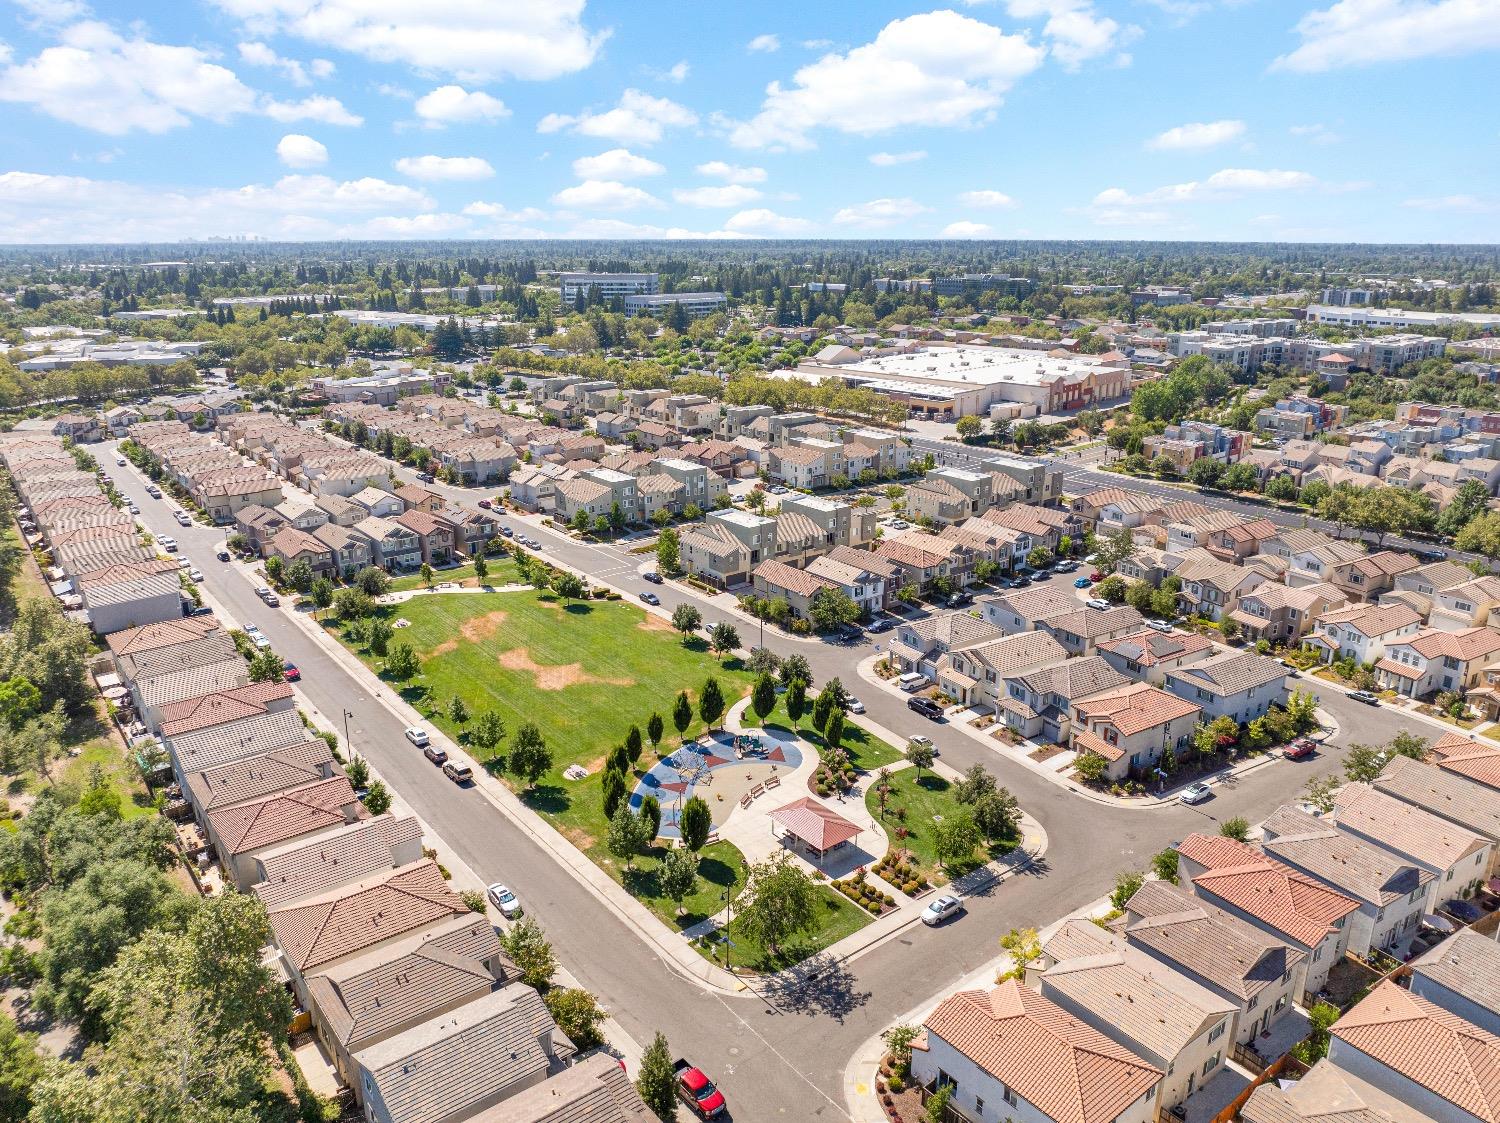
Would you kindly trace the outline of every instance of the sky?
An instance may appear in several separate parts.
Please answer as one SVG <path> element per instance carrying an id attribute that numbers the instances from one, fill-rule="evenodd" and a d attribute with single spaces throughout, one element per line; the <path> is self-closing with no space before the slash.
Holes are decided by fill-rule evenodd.
<path id="1" fill-rule="evenodd" d="M 0 243 L 125 242 L 244 236 L 273 239 L 790 237 L 1043 238 L 1495 243 L 1500 226 L 1500 118 L 1492 94 L 1500 46 L 1500 0 L 955 0 L 948 6 L 885 0 L 834 3 L 559 0 L 0 0 Z"/>

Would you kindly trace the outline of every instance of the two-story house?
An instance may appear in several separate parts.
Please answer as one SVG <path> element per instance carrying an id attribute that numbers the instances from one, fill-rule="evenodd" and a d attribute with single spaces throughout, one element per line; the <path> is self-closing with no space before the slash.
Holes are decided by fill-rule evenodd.
<path id="1" fill-rule="evenodd" d="M 1433 599 L 1429 621 L 1430 627 L 1454 632 L 1489 625 L 1493 613 L 1500 624 L 1500 614 L 1495 611 L 1500 605 L 1500 577 L 1487 575 L 1466 583 L 1438 591 Z"/>
<path id="2" fill-rule="evenodd" d="M 1372 554 L 1364 555 L 1335 565 L 1327 579 L 1351 600 L 1374 601 L 1382 594 L 1391 590 L 1397 577 L 1416 568 L 1419 562 L 1407 553 L 1383 550 Z"/>
<path id="3" fill-rule="evenodd" d="M 1042 666 L 1034 670 L 1005 676 L 996 695 L 997 716 L 1016 734 L 1030 740 L 1067 743 L 1076 703 L 1100 693 L 1128 686 L 1131 681 L 1096 654 Z"/>
<path id="4" fill-rule="evenodd" d="M 1123 605 L 1105 609 L 1085 608 L 1039 621 L 1037 627 L 1047 631 L 1059 641 L 1070 656 L 1092 655 L 1099 644 L 1139 630 L 1144 626 L 1144 619 L 1136 609 Z"/>
<path id="5" fill-rule="evenodd" d="M 1265 582 L 1265 578 L 1253 570 L 1212 557 L 1205 552 L 1203 556 L 1186 559 L 1177 567 L 1175 575 L 1183 582 L 1177 596 L 1184 612 L 1217 621 L 1236 608 L 1241 596 Z"/>
<path id="6" fill-rule="evenodd" d="M 1138 774 L 1153 771 L 1165 753 L 1179 754 L 1188 747 L 1201 715 L 1200 706 L 1146 683 L 1137 683 L 1075 701 L 1073 714 L 1072 747 L 1078 753 L 1091 753 L 1106 760 L 1106 775 L 1112 780 L 1122 780 L 1133 770 Z"/>
<path id="7" fill-rule="evenodd" d="M 1397 603 L 1388 605 L 1361 604 L 1325 611 L 1314 620 L 1312 635 L 1304 637 L 1304 644 L 1317 650 L 1325 662 L 1352 660 L 1360 664 L 1374 664 L 1384 656 L 1388 644 L 1414 634 L 1421 628 L 1421 618 L 1415 610 L 1404 604 Z"/>
<path id="8" fill-rule="evenodd" d="M 1483 670 L 1500 660 L 1500 631 L 1486 627 L 1451 632 L 1428 628 L 1400 638 L 1388 644 L 1384 655 L 1376 665 L 1375 674 L 1382 687 L 1412 698 L 1426 698 L 1440 692 L 1455 691 L 1462 693 L 1480 684 Z"/>
<path id="9" fill-rule="evenodd" d="M 988 626 L 968 618 L 987 632 L 983 638 L 950 648 L 948 652 L 932 661 L 934 675 L 944 690 L 959 701 L 970 705 L 983 704 L 1001 711 L 1009 694 L 1007 679 L 1063 662 L 1065 655 L 1060 645 L 1044 632 L 1028 632 L 997 638 Z"/>
<path id="10" fill-rule="evenodd" d="M 1495 850 L 1492 841 L 1483 836 L 1401 800 L 1365 783 L 1351 783 L 1342 788 L 1335 799 L 1334 814 L 1337 828 L 1391 852 L 1432 874 L 1425 906 L 1427 912 L 1435 912 L 1442 901 L 1463 895 L 1485 880 Z"/>
<path id="11" fill-rule="evenodd" d="M 1200 633 L 1175 631 L 1163 632 L 1148 628 L 1144 628 L 1097 644 L 1097 653 L 1117 670 L 1134 681 L 1143 681 L 1159 686 L 1164 683 L 1167 672 L 1185 665 L 1206 660 L 1214 653 L 1213 643 Z"/>
<path id="12" fill-rule="evenodd" d="M 1295 588 L 1266 581 L 1241 596 L 1230 617 L 1240 627 L 1243 637 L 1252 642 L 1264 640 L 1275 646 L 1296 647 L 1312 626 L 1314 618 L 1345 603 L 1346 597 L 1333 584 L 1322 582 Z"/>
<path id="13" fill-rule="evenodd" d="M 1228 651 L 1199 662 L 1167 672 L 1164 685 L 1168 691 L 1199 706 L 1206 723 L 1225 715 L 1240 724 L 1245 724 L 1265 714 L 1272 705 L 1284 706 L 1287 700 L 1286 669 L 1275 659 L 1248 651 Z"/>
<path id="14" fill-rule="evenodd" d="M 374 563 L 388 570 L 404 570 L 418 568 L 422 562 L 422 548 L 418 536 L 407 527 L 388 518 L 367 517 L 350 529 L 367 543 Z"/>

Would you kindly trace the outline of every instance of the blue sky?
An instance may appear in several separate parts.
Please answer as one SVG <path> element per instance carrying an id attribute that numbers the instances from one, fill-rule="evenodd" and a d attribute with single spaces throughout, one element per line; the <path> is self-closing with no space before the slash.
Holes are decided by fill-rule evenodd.
<path id="1" fill-rule="evenodd" d="M 1500 225 L 1500 125 L 1490 97 L 1500 45 L 1500 0 L 992 0 L 941 6 L 871 0 L 858 4 L 420 0 L 0 0 L 0 242 L 123 241 L 240 235 L 276 238 L 836 236 L 1240 239 L 1288 241 L 1493 242 Z"/>

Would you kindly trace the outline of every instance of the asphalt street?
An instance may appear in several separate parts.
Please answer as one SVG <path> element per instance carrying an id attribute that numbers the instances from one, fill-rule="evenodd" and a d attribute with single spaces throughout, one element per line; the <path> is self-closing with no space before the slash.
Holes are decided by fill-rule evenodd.
<path id="1" fill-rule="evenodd" d="M 402 723 L 280 610 L 263 606 L 245 574 L 213 557 L 226 532 L 221 528 L 177 527 L 168 500 L 150 500 L 135 469 L 109 467 L 122 493 L 137 502 L 148 530 L 174 535 L 182 551 L 205 573 L 205 584 L 240 624 L 257 623 L 280 655 L 296 662 L 304 674 L 297 688 L 335 723 L 347 710 L 350 741 L 450 846 L 486 880 L 503 880 L 517 891 L 574 973 L 642 1043 L 659 1029 L 721 1083 L 737 1119 L 844 1119 L 841 1080 L 846 1062 L 869 1035 L 999 954 L 997 938 L 1014 926 L 1041 926 L 1107 892 L 1120 869 L 1143 866 L 1152 853 L 1194 831 L 1216 831 L 1223 819 L 1241 815 L 1255 822 L 1299 791 L 1309 778 L 1337 770 L 1344 746 L 1355 741 L 1384 742 L 1404 727 L 1430 738 L 1432 728 L 1390 711 L 1366 708 L 1310 681 L 1342 728 L 1333 745 L 1305 762 L 1279 761 L 1218 789 L 1215 798 L 1194 808 L 1127 809 L 1088 801 L 958 732 L 917 718 L 900 699 L 861 683 L 856 689 L 874 720 L 899 733 L 926 733 L 954 768 L 983 762 L 1047 830 L 1051 846 L 1038 868 L 968 902 L 968 914 L 940 929 L 911 928 L 799 992 L 771 993 L 758 987 L 737 998 L 722 998 L 679 976 L 605 906 L 479 794 L 454 787 L 402 738 Z M 753 629 L 676 585 L 648 586 L 636 572 L 648 559 L 633 557 L 622 547 L 581 543 L 529 521 L 527 532 L 543 542 L 542 553 L 633 593 L 654 587 L 668 611 L 678 603 L 693 602 L 709 622 L 731 618 L 748 644 Z M 789 641 L 766 633 L 772 649 L 806 655 L 819 682 L 836 674 L 853 687 L 856 663 L 873 651 L 869 644 L 842 646 Z M 438 488 L 472 502 L 482 492 Z M 104 464 L 113 460 L 112 446 L 100 446 Z"/>

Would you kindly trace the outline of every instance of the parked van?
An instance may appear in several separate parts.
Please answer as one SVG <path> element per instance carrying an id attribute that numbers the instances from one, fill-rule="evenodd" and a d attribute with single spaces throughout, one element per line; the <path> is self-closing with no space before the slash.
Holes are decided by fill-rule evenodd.
<path id="1" fill-rule="evenodd" d="M 898 685 L 902 691 L 911 693 L 921 689 L 929 683 L 926 676 L 918 672 L 908 672 L 900 676 L 897 680 Z"/>

